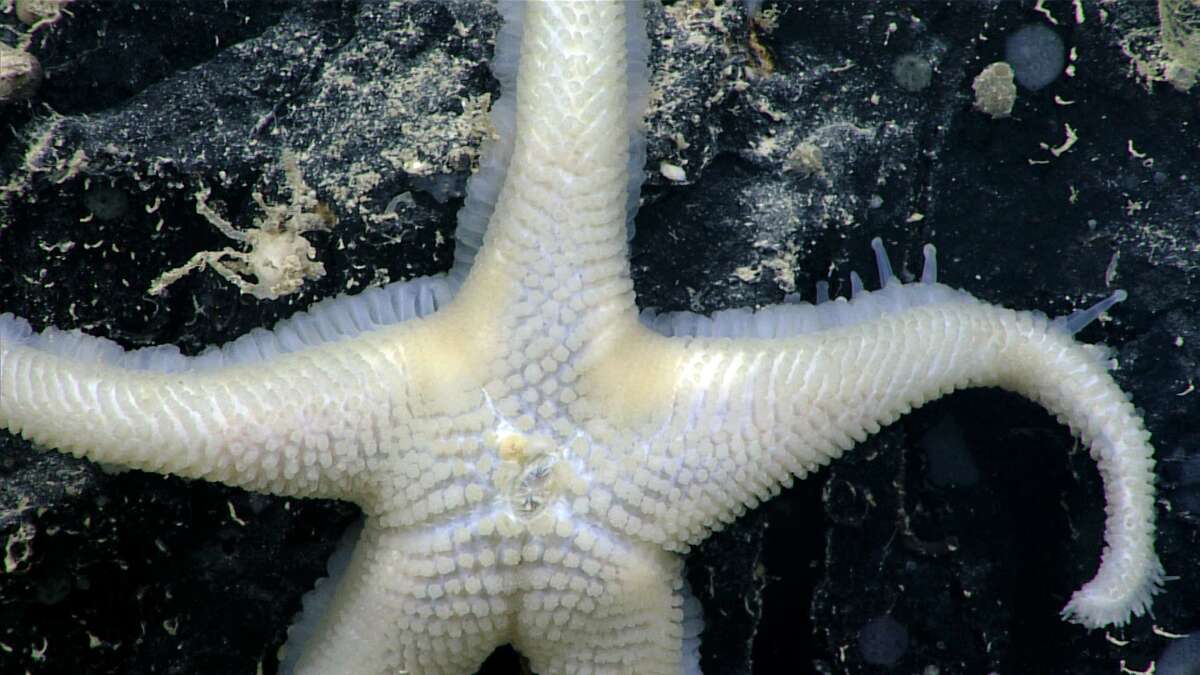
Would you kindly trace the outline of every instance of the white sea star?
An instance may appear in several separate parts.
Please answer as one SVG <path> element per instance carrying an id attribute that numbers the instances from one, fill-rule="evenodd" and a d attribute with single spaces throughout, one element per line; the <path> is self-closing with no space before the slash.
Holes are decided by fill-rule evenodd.
<path id="1" fill-rule="evenodd" d="M 1153 459 L 1141 422 L 1094 354 L 1046 319 L 986 305 L 934 282 L 900 285 L 879 253 L 883 289 L 846 302 L 722 314 L 711 320 L 685 315 L 646 318 L 667 338 L 639 323 L 628 272 L 624 228 L 631 191 L 629 140 L 641 107 L 626 81 L 626 25 L 641 26 L 622 4 L 531 4 L 525 10 L 514 139 L 495 151 L 509 170 L 494 207 L 477 179 L 470 209 L 492 212 L 485 236 L 464 224 L 451 275 L 405 283 L 326 304 L 312 314 L 191 361 L 163 349 L 123 354 L 109 342 L 53 331 L 34 337 L 19 318 L 0 318 L 0 425 L 45 445 L 103 462 L 206 479 L 278 494 L 340 498 L 359 503 L 369 519 L 329 618 L 295 669 L 302 673 L 469 673 L 498 643 L 513 642 L 541 673 L 677 673 L 690 666 L 682 650 L 684 600 L 678 554 L 797 476 L 803 477 L 912 407 L 962 386 L 1001 385 L 1042 402 L 1090 443 L 1107 485 L 1109 547 L 1099 573 L 1068 605 L 1067 616 L 1092 627 L 1122 622 L 1144 611 L 1161 572 L 1153 552 Z"/>

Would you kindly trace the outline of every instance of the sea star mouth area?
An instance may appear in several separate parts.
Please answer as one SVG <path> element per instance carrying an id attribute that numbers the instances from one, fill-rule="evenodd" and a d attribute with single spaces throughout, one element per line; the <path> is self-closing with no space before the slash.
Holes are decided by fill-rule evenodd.
<path id="1" fill-rule="evenodd" d="M 557 496 L 557 487 L 554 475 L 558 460 L 554 455 L 542 455 L 520 466 L 518 475 L 509 483 L 505 492 L 516 513 L 525 517 L 529 517 L 539 512 L 552 500 Z"/>

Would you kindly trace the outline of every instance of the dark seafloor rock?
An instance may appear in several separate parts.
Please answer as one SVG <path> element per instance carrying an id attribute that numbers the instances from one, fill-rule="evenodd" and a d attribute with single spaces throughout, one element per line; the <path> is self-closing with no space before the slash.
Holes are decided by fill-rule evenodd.
<path id="1" fill-rule="evenodd" d="M 632 247 L 635 283 L 642 306 L 702 311 L 775 302 L 830 275 L 840 293 L 852 268 L 873 279 L 869 238 L 882 235 L 902 275 L 919 273 L 921 243 L 937 244 L 943 280 L 989 301 L 1061 315 L 1123 287 L 1131 299 L 1080 338 L 1110 344 L 1120 365 L 1115 375 L 1145 413 L 1159 456 L 1159 552 L 1172 579 L 1148 617 L 1121 629 L 1087 632 L 1056 617 L 1070 593 L 1091 576 L 1100 555 L 1103 503 L 1095 465 L 1066 429 L 1024 399 L 993 391 L 960 392 L 915 412 L 698 547 L 688 560 L 689 580 L 706 607 L 705 673 L 1107 673 L 1146 669 L 1177 635 L 1200 629 L 1200 318 L 1200 87 L 1186 94 L 1138 79 L 1125 52 L 1154 39 L 1155 2 L 1081 3 L 1047 0 L 1055 26 L 1029 2 L 768 2 L 750 23 L 741 4 L 681 3 L 651 10 L 654 79 L 645 197 Z M 47 78 L 33 100 L 0 107 L 0 306 L 41 326 L 78 327 L 134 347 L 174 341 L 190 351 L 266 326 L 321 297 L 447 268 L 452 257 L 454 216 L 497 87 L 485 67 L 498 17 L 475 3 L 280 0 L 127 2 L 76 0 L 68 17 L 33 38 Z M 288 623 L 354 510 L 344 505 L 274 498 L 135 472 L 113 474 L 0 434 L 0 528 L 6 555 L 0 575 L 0 673 L 271 673 Z M 241 295 L 212 272 L 193 273 L 156 300 L 144 292 L 154 278 L 198 252 L 231 244 L 194 211 L 194 193 L 205 184 L 237 224 L 253 220 L 252 188 L 284 200 L 277 157 L 284 147 L 297 151 L 305 176 L 339 218 L 333 231 L 312 236 L 328 274 L 292 297 L 264 302 Z M 1003 55 L 1005 36 L 1029 23 L 1046 23 L 1064 39 L 1072 72 L 1036 92 L 1021 90 L 1011 119 L 994 120 L 971 109 L 971 80 Z M 933 66 L 929 87 L 911 92 L 894 82 L 893 63 L 910 53 Z M 512 653 L 497 653 L 485 673 L 521 672 Z M 11 14 L 0 14 L 0 40 L 24 30 Z M 663 178 L 662 161 L 685 169 L 683 184 Z M 49 137 L 32 172 L 26 152 Z M 819 147 L 821 171 L 803 160 Z M 1070 127 L 1079 140 L 1058 155 Z"/>

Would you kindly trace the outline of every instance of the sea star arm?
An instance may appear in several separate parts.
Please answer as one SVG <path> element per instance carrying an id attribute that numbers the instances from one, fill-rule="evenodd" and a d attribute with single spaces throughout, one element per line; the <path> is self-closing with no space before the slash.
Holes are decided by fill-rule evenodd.
<path id="1" fill-rule="evenodd" d="M 888 273 L 883 290 L 865 294 L 856 280 L 856 299 L 799 307 L 749 323 L 744 332 L 761 335 L 802 330 L 801 324 L 827 328 L 783 338 L 680 338 L 673 374 L 675 385 L 669 419 L 654 438 L 676 438 L 678 460 L 668 468 L 669 479 L 685 504 L 676 509 L 685 516 L 668 524 L 665 540 L 670 547 L 687 546 L 779 490 L 794 478 L 806 476 L 911 409 L 962 387 L 991 386 L 1011 390 L 1040 403 L 1087 443 L 1103 477 L 1107 505 L 1106 546 L 1098 574 L 1072 597 L 1063 616 L 1092 628 L 1123 623 L 1146 612 L 1163 574 L 1154 550 L 1154 460 L 1148 434 L 1130 401 L 1110 376 L 1097 349 L 1075 342 L 1070 333 L 1087 317 L 1053 321 L 1039 315 L 990 305 L 928 279 L 924 283 L 899 284 Z"/>
<path id="2" fill-rule="evenodd" d="M 305 620 L 289 629 L 289 639 L 278 671 L 284 675 L 349 673 L 365 675 L 402 672 L 432 675 L 463 675 L 474 671 L 496 646 L 507 641 L 511 623 L 512 597 L 505 594 L 503 577 L 493 568 L 458 570 L 458 561 L 439 540 L 446 537 L 445 532 L 404 530 L 386 527 L 368 520 L 359 536 L 347 568 L 341 575 L 336 593 L 314 607 L 305 606 Z M 303 624 L 316 618 L 320 626 Z"/>
<path id="3" fill-rule="evenodd" d="M 189 358 L 171 346 L 126 352 L 110 340 L 52 328 L 35 335 L 23 319 L 0 313 L 0 426 L 41 445 L 107 464 L 221 482 L 225 484 L 284 495 L 340 498 L 364 502 L 373 468 L 384 459 L 380 446 L 399 452 L 405 449 L 404 431 L 412 415 L 408 385 L 415 368 L 408 359 L 439 361 L 440 350 L 426 336 L 434 319 L 406 321 L 432 312 L 450 292 L 443 279 L 414 280 L 352 298 L 330 301 L 277 326 L 274 331 L 256 331 L 232 343 Z"/>
<path id="4" fill-rule="evenodd" d="M 612 545 L 600 538 L 582 556 L 581 569 L 590 564 L 596 571 L 586 576 L 575 574 L 546 575 L 555 583 L 557 575 L 571 581 L 551 584 L 529 597 L 518 611 L 514 644 L 530 661 L 534 673 L 640 673 L 669 675 L 699 673 L 694 655 L 685 653 L 685 640 L 688 630 L 681 558 L 655 547 Z"/>

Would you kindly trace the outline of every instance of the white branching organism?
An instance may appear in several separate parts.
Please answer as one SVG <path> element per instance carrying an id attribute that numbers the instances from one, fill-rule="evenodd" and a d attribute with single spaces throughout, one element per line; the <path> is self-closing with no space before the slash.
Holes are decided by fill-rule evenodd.
<path id="1" fill-rule="evenodd" d="M 302 235 L 307 232 L 326 229 L 337 221 L 333 213 L 317 199 L 315 191 L 304 181 L 294 156 L 284 152 L 282 162 L 291 198 L 289 204 L 267 204 L 259 191 L 251 193 L 263 215 L 255 220 L 254 227 L 248 230 L 237 229 L 206 203 L 212 191 L 206 186 L 196 193 L 196 211 L 227 237 L 245 245 L 245 251 L 232 248 L 197 253 L 184 265 L 163 273 L 150 285 L 149 294 L 159 295 L 171 284 L 197 268 L 209 267 L 246 293 L 260 299 L 274 299 L 298 291 L 307 280 L 321 279 L 325 272 L 323 264 L 315 260 L 317 251 Z"/>

